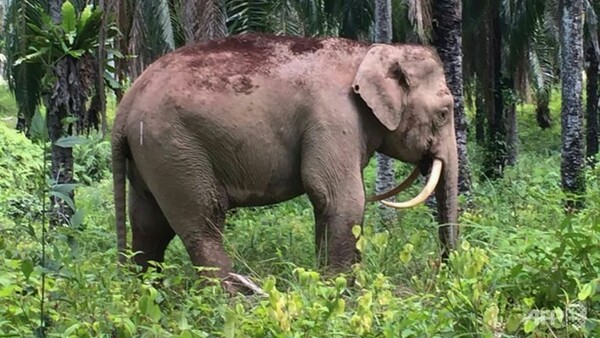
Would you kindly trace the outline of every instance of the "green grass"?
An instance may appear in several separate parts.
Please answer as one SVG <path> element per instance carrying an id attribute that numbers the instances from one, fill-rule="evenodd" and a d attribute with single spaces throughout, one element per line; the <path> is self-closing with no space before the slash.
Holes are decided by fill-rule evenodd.
<path id="1" fill-rule="evenodd" d="M 16 103 L 14 100 L 14 96 L 8 91 L 8 84 L 4 80 L 0 80 L 0 122 L 3 124 L 12 128 L 16 125 L 17 108 Z"/>
<path id="2" fill-rule="evenodd" d="M 31 337 L 39 327 L 40 311 L 41 273 L 45 271 L 47 337 L 491 337 L 579 337 L 600 335 L 598 317 L 600 306 L 598 288 L 600 265 L 600 169 L 588 171 L 587 209 L 571 217 L 563 214 L 560 184 L 560 152 L 559 99 L 555 97 L 551 106 L 555 125 L 543 132 L 536 125 L 532 105 L 519 106 L 520 157 L 517 166 L 507 169 L 504 178 L 494 182 L 479 179 L 480 149 L 471 141 L 469 150 L 474 182 L 474 208 L 461 214 L 461 245 L 446 267 L 437 268 L 438 247 L 436 223 L 425 205 L 398 213 L 398 222 L 382 225 L 375 204 L 369 205 L 360 245 L 364 260 L 348 275 L 327 280 L 315 270 L 312 210 L 305 196 L 275 206 L 239 211 L 228 218 L 225 234 L 226 246 L 238 272 L 252 276 L 269 297 L 227 297 L 219 287 L 198 287 L 200 282 L 179 239 L 175 239 L 168 249 L 163 274 L 151 271 L 142 279 L 126 269 L 117 269 L 111 180 L 107 157 L 111 151 L 106 137 L 78 148 L 76 174 L 86 185 L 76 190 L 76 205 L 84 213 L 84 223 L 77 229 L 62 227 L 48 232 L 45 269 L 41 268 L 40 198 L 35 189 L 41 167 L 41 149 L 6 127 L 0 126 L 1 172 L 0 181 L 0 337 Z M 372 162 L 366 171 L 367 189 L 372 192 L 375 170 Z M 582 327 L 570 316 L 583 307 L 587 320 Z M 412 168 L 399 164 L 399 179 Z M 416 193 L 418 186 L 403 194 L 401 198 Z M 114 117 L 114 103 L 108 114 Z M 535 314 L 547 316 L 535 321 Z"/>

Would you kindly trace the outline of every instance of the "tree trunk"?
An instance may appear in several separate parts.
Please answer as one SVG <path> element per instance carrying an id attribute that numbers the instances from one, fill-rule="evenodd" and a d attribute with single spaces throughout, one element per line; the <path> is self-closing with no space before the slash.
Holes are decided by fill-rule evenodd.
<path id="1" fill-rule="evenodd" d="M 391 4 L 391 0 L 375 0 L 375 42 L 382 43 L 391 43 L 392 39 L 392 27 Z M 378 194 L 393 188 L 395 184 L 395 173 L 393 165 L 393 160 L 389 157 L 380 153 L 376 153 L 377 164 L 376 193 Z M 395 220 L 395 211 L 382 205 L 380 207 L 380 215 L 385 222 L 389 222 Z M 390 200 L 394 199 L 394 196 L 387 199 Z"/>
<path id="2" fill-rule="evenodd" d="M 581 194 L 585 193 L 584 164 L 584 143 L 582 97 L 583 45 L 583 24 L 582 20 L 584 12 L 583 0 L 562 0 L 561 17 L 561 90 L 562 100 L 561 115 L 562 137 L 561 166 L 561 177 L 562 189 L 568 195 L 565 205 L 567 213 L 583 207 L 583 198 Z"/>
<path id="3" fill-rule="evenodd" d="M 550 100 L 550 92 L 544 92 L 542 93 L 538 93 L 536 100 L 536 117 L 538 125 L 541 129 L 545 129 L 550 128 L 552 123 L 549 106 Z"/>
<path id="4" fill-rule="evenodd" d="M 28 133 L 27 121 L 23 113 L 20 112 L 17 117 L 16 128 L 17 131 L 20 132 L 24 133 L 26 136 Z"/>
<path id="5" fill-rule="evenodd" d="M 104 79 L 106 54 L 105 49 L 107 16 L 113 13 L 111 1 L 109 1 L 108 7 L 104 0 L 99 0 L 98 3 L 99 8 L 103 11 L 102 20 L 102 25 L 99 34 L 99 41 L 96 59 L 97 61 L 97 70 L 96 93 L 93 101 L 97 102 L 102 126 L 101 131 L 103 136 L 107 134 L 108 128 L 106 109 L 106 92 L 104 83 Z"/>
<path id="6" fill-rule="evenodd" d="M 598 108 L 599 100 L 598 83 L 599 61 L 600 61 L 593 44 L 591 42 L 586 50 L 586 68 L 587 86 L 586 90 L 587 94 L 586 103 L 587 118 L 586 139 L 587 150 L 586 155 L 590 166 L 594 167 L 596 162 L 595 157 L 598 153 L 599 149 L 598 132 Z"/>
<path id="7" fill-rule="evenodd" d="M 515 87 L 513 78 L 505 78 L 503 86 L 507 95 L 502 95 L 508 101 L 504 102 L 505 109 L 506 127 L 507 135 L 506 139 L 507 149 L 506 164 L 509 166 L 513 166 L 517 164 L 518 150 L 518 136 L 516 110 L 516 101 L 514 97 Z"/>
<path id="8" fill-rule="evenodd" d="M 52 70 L 55 81 L 49 94 L 46 99 L 47 123 L 49 137 L 52 144 L 51 151 L 51 165 L 50 178 L 56 184 L 72 183 L 73 179 L 73 157 L 71 148 L 64 148 L 54 145 L 57 140 L 66 135 L 66 129 L 63 123 L 64 119 L 68 116 L 68 107 L 65 103 L 70 102 L 69 82 L 69 58 L 65 57 L 60 59 L 54 66 Z M 74 212 L 63 200 L 51 195 L 51 206 L 55 207 L 50 214 L 50 225 L 54 227 L 66 222 Z M 62 0 L 51 0 L 49 4 L 50 12 L 53 22 L 57 24 L 61 23 L 61 14 Z M 71 190 L 67 195 L 74 201 L 74 194 Z"/>
<path id="9" fill-rule="evenodd" d="M 475 116 L 475 135 L 476 141 L 478 145 L 483 146 L 485 142 L 486 115 L 485 112 L 485 101 L 481 86 L 482 85 L 478 84 L 476 89 L 475 98 L 476 99 L 475 103 L 476 107 Z"/>
<path id="10" fill-rule="evenodd" d="M 439 0 L 432 3 L 433 26 L 435 38 L 434 44 L 444 64 L 446 79 L 449 88 L 454 98 L 454 116 L 458 154 L 458 163 L 459 167 L 458 186 L 459 193 L 465 194 L 469 194 L 471 187 L 471 177 L 467 152 L 467 132 L 468 128 L 467 121 L 464 109 L 463 88 L 462 38 L 462 4 L 461 0 Z"/>
<path id="11" fill-rule="evenodd" d="M 506 163 L 506 123 L 503 96 L 502 61 L 502 35 L 500 25 L 500 11 L 495 5 L 491 14 L 491 54 L 492 58 L 491 62 L 492 96 L 493 100 L 488 107 L 488 128 L 487 133 L 488 139 L 486 143 L 486 147 L 483 172 L 487 178 L 494 179 L 501 177 Z"/>

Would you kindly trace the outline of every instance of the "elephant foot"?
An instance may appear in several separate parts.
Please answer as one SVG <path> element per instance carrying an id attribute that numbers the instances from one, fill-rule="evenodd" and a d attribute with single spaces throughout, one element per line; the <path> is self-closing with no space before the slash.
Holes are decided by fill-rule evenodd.
<path id="1" fill-rule="evenodd" d="M 225 290 L 232 295 L 234 295 L 237 293 L 241 293 L 245 295 L 250 295 L 255 294 L 261 296 L 268 296 L 264 291 L 247 277 L 231 272 L 229 272 L 227 277 L 223 278 L 222 285 Z"/>

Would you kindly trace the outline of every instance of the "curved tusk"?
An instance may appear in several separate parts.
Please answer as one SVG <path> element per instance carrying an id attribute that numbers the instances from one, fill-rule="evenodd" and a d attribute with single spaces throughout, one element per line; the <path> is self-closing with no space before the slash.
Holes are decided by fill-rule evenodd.
<path id="1" fill-rule="evenodd" d="M 412 207 L 417 205 L 425 201 L 430 195 L 434 190 L 436 186 L 439 181 L 441 175 L 442 165 L 442 161 L 438 159 L 434 159 L 432 167 L 430 177 L 427 183 L 421 192 L 415 197 L 411 200 L 404 202 L 399 203 L 387 201 L 384 200 L 380 202 L 389 207 L 397 209 L 404 209 Z"/>
<path id="2" fill-rule="evenodd" d="M 420 171 L 418 167 L 412 171 L 409 177 L 408 177 L 401 183 L 396 187 L 386 192 L 374 196 L 370 196 L 368 199 L 369 202 L 380 201 L 398 194 L 403 191 L 410 187 L 415 180 L 419 177 Z"/>

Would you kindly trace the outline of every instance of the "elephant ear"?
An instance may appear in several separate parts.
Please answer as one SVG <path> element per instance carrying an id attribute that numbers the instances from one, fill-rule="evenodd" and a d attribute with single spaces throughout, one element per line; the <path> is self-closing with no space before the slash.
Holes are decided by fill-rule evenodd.
<path id="1" fill-rule="evenodd" d="M 406 72 L 402 67 L 400 63 L 399 53 L 397 48 L 388 45 L 376 44 L 370 48 L 359 66 L 353 82 L 353 89 L 355 93 L 359 94 L 366 104 L 370 107 L 377 118 L 388 130 L 392 131 L 398 128 L 406 105 L 406 100 L 410 85 Z"/>

